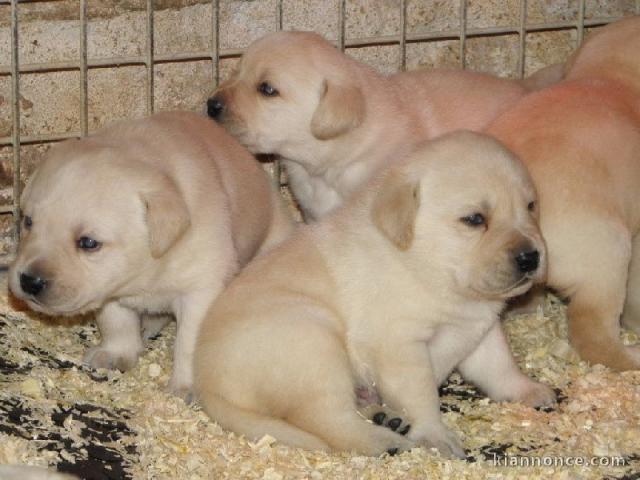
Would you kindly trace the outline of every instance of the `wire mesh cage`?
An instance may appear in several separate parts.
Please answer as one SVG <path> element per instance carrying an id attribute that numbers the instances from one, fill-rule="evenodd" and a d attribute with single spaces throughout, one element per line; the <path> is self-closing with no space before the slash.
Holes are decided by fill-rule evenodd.
<path id="1" fill-rule="evenodd" d="M 469 68 L 517 78 L 555 61 L 562 61 L 591 30 L 627 15 L 640 14 L 640 0 L 570 0 L 559 2 L 547 0 L 250 0 L 140 0 L 103 2 L 84 0 L 0 0 L 0 154 L 5 178 L 0 200 L 0 265 L 7 267 L 19 238 L 20 192 L 25 180 L 44 149 L 53 142 L 85 135 L 116 118 L 133 117 L 173 108 L 199 109 L 214 86 L 228 73 L 246 45 L 265 32 L 283 29 L 315 30 L 325 35 L 345 52 L 388 73 L 414 68 L 443 66 Z M 135 48 L 122 47 L 130 36 Z M 133 83 L 126 78 L 125 72 L 133 72 Z M 105 91 L 118 93 L 109 97 Z"/>

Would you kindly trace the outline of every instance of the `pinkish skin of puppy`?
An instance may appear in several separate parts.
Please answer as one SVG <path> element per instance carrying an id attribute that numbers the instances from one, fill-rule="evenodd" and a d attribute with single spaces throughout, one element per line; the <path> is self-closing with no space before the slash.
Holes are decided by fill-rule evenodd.
<path id="1" fill-rule="evenodd" d="M 640 347 L 623 345 L 620 336 L 620 320 L 628 328 L 640 334 L 640 245 L 638 235 L 640 225 L 640 63 L 637 58 L 640 47 L 640 17 L 631 17 L 609 25 L 593 33 L 567 63 L 563 81 L 547 89 L 531 94 L 495 121 L 488 130 L 520 156 L 530 171 L 540 197 L 541 227 L 549 252 L 548 285 L 568 299 L 569 339 L 582 358 L 594 364 L 599 363 L 616 370 L 640 369 Z"/>

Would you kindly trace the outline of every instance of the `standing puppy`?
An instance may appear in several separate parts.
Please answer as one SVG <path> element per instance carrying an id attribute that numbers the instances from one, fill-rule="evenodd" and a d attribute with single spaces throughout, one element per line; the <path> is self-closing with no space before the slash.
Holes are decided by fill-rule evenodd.
<path id="1" fill-rule="evenodd" d="M 52 315 L 72 315 L 98 309 L 97 322 L 102 338 L 101 344 L 87 352 L 85 360 L 94 367 L 130 369 L 143 351 L 140 315 L 175 314 L 178 324 L 170 389 L 185 396 L 192 385 L 192 365 L 196 334 L 209 306 L 238 269 L 258 253 L 275 245 L 291 231 L 291 222 L 262 168 L 238 143 L 210 121 L 193 113 L 160 113 L 147 119 L 119 123 L 82 140 L 69 140 L 53 147 L 28 183 L 20 200 L 24 217 L 18 254 L 9 272 L 11 291 L 35 310 Z"/>
<path id="2" fill-rule="evenodd" d="M 315 220 L 338 206 L 381 167 L 411 151 L 417 144 L 446 132 L 458 129 L 480 130 L 524 95 L 526 90 L 522 83 L 467 71 L 445 70 L 417 71 L 384 76 L 345 55 L 317 34 L 302 32 L 279 32 L 267 35 L 250 45 L 242 58 L 237 72 L 217 89 L 208 101 L 208 114 L 223 125 L 253 153 L 279 154 L 285 163 L 293 192 L 307 220 Z M 555 75 L 546 75 L 531 82 L 536 87 L 555 80 Z"/>
<path id="3" fill-rule="evenodd" d="M 548 284 L 570 300 L 568 311 L 570 340 L 583 359 L 619 370 L 640 369 L 640 348 L 624 346 L 619 337 L 620 317 L 627 328 L 640 332 L 640 147 L 640 17 L 633 17 L 606 26 L 589 38 L 568 63 L 564 82 L 526 98 L 492 125 L 489 131 L 505 143 L 521 157 L 530 171 L 540 196 L 541 227 L 549 252 Z"/>
<path id="4" fill-rule="evenodd" d="M 407 161 L 391 169 L 346 206 L 320 222 L 300 228 L 294 237 L 244 270 L 217 300 L 202 327 L 195 355 L 196 392 L 206 412 L 222 426 L 253 439 L 268 434 L 290 445 L 313 449 L 355 450 L 370 456 L 409 448 L 415 444 L 438 448 L 442 453 L 462 457 L 464 453 L 456 437 L 442 424 L 439 408 L 438 387 L 455 367 L 495 400 L 517 401 L 534 406 L 553 402 L 554 392 L 519 372 L 498 321 L 506 299 L 524 292 L 544 276 L 546 256 L 536 222 L 535 191 L 523 166 L 505 149 L 491 138 L 467 132 L 447 135 L 419 149 Z M 407 437 L 368 422 L 356 412 L 356 386 L 376 388 L 391 408 L 402 412 L 412 427 Z"/>

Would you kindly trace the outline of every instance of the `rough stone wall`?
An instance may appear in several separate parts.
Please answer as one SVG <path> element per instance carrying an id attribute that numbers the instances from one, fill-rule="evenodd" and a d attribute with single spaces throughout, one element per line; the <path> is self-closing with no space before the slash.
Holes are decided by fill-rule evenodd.
<path id="1" fill-rule="evenodd" d="M 80 131 L 81 101 L 80 72 L 76 70 L 22 73 L 20 80 L 21 135 L 27 136 Z M 22 3 L 19 7 L 19 55 L 21 64 L 73 61 L 80 57 L 79 0 Z M 146 47 L 146 2 L 139 0 L 88 1 L 88 59 L 144 55 Z M 142 116 L 147 113 L 146 90 L 146 66 L 127 65 L 113 68 L 91 68 L 88 73 L 88 123 L 90 132 L 116 119 Z M 155 29 L 154 48 L 156 55 L 212 51 L 212 27 L 216 21 L 211 2 L 202 0 L 156 0 L 154 14 Z M 153 105 L 156 111 L 172 109 L 201 110 L 205 98 L 214 86 L 215 74 L 211 60 L 158 63 L 154 69 L 155 92 Z M 242 48 L 258 37 L 276 28 L 276 0 L 220 0 L 220 49 Z M 397 34 L 400 30 L 400 0 L 347 0 L 345 24 L 346 39 Z M 467 38 L 467 67 L 508 77 L 518 77 L 519 40 L 516 34 Z M 283 29 L 316 30 L 331 39 L 338 37 L 339 0 L 283 0 Z M 407 7 L 407 30 L 408 34 L 459 29 L 460 0 L 409 0 Z M 559 30 L 528 34 L 526 38 L 525 72 L 529 73 L 541 67 L 563 60 L 576 44 L 576 30 Z M 469 29 L 500 26 L 518 26 L 520 15 L 520 0 L 468 0 L 467 23 Z M 459 39 L 407 44 L 407 69 L 460 65 Z M 578 0 L 528 0 L 527 24 L 576 20 L 578 13 Z M 386 72 L 396 72 L 400 62 L 398 45 L 349 48 L 347 53 Z M 585 19 L 622 17 L 637 12 L 639 0 L 587 0 Z M 11 136 L 11 76 L 0 72 L 0 138 Z M 10 6 L 3 3 L 0 7 L 0 68 L 10 66 Z M 0 203 L 11 204 L 12 146 L 0 146 L 0 163 L 7 177 L 0 186 Z M 22 178 L 26 178 L 50 144 L 30 144 L 21 146 Z M 8 250 L 12 219 L 11 215 L 1 215 L 0 253 Z M 224 79 L 238 59 L 232 58 L 220 61 L 220 76 Z"/>

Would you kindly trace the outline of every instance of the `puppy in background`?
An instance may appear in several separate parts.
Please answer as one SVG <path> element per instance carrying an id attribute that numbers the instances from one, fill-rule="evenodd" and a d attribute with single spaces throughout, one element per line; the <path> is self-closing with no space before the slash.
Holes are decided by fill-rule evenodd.
<path id="1" fill-rule="evenodd" d="M 342 53 L 318 34 L 303 32 L 279 32 L 267 35 L 250 45 L 242 58 L 237 72 L 214 92 L 207 103 L 208 115 L 221 124 L 252 152 L 279 155 L 286 165 L 291 188 L 307 220 L 316 220 L 339 205 L 380 168 L 412 151 L 418 143 L 456 129 L 480 130 L 524 95 L 528 87 L 538 88 L 556 80 L 561 70 L 553 68 L 531 79 L 528 84 L 468 71 L 446 70 L 415 71 L 385 76 Z"/>
<path id="2" fill-rule="evenodd" d="M 495 121 L 488 131 L 504 142 L 520 156 L 530 171 L 540 196 L 541 227 L 549 252 L 548 285 L 570 300 L 568 308 L 570 341 L 583 359 L 619 370 L 640 369 L 640 351 L 638 347 L 624 346 L 620 338 L 620 317 L 625 326 L 640 334 L 640 147 L 640 17 L 636 16 L 607 25 L 592 35 L 569 61 L 565 70 L 565 79 L 557 85 L 530 95 Z"/>
<path id="3" fill-rule="evenodd" d="M 546 254 L 537 224 L 536 194 L 525 169 L 512 154 L 490 137 L 459 131 L 428 143 L 355 196 L 353 201 L 320 222 L 302 227 L 280 247 L 249 265 L 219 297 L 202 326 L 195 353 L 196 394 L 208 414 L 222 426 L 253 439 L 269 434 L 289 445 L 311 449 L 354 450 L 371 456 L 421 445 L 438 448 L 443 454 L 464 457 L 464 452 L 454 434 L 443 425 L 439 409 L 438 387 L 455 367 L 495 400 L 520 402 L 536 407 L 554 402 L 554 391 L 519 372 L 498 320 L 506 299 L 523 293 L 544 277 Z M 406 436 L 368 422 L 357 413 L 355 389 L 364 385 L 377 390 L 391 408 L 402 412 L 412 427 Z"/>
<path id="4" fill-rule="evenodd" d="M 10 290 L 35 310 L 51 315 L 73 315 L 98 309 L 96 320 L 102 337 L 100 345 L 87 351 L 85 359 L 91 366 L 126 370 L 134 366 L 143 351 L 140 317 L 174 314 L 178 322 L 170 390 L 185 397 L 192 387 L 192 365 L 196 334 L 209 306 L 236 272 L 255 255 L 274 246 L 290 233 L 293 225 L 276 191 L 272 189 L 266 173 L 247 151 L 218 126 L 194 113 L 160 113 L 146 119 L 122 122 L 81 140 L 69 140 L 53 147 L 29 181 L 20 199 L 23 217 L 20 247 L 9 272 Z M 152 326 L 162 325 L 162 320 L 151 321 Z"/>

